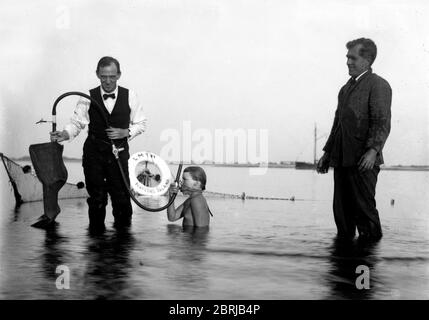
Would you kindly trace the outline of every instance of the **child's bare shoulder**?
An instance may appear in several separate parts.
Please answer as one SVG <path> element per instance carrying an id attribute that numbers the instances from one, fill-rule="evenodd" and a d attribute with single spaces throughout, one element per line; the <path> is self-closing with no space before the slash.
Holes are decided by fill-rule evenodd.
<path id="1" fill-rule="evenodd" d="M 199 195 L 194 196 L 190 199 L 190 203 L 191 207 L 196 209 L 199 210 L 205 210 L 209 207 L 205 198 L 202 194 L 197 194 Z"/>
<path id="2" fill-rule="evenodd" d="M 190 198 L 191 203 L 201 203 L 201 202 L 205 203 L 207 202 L 204 196 L 200 192 L 200 194 L 194 196 Z"/>

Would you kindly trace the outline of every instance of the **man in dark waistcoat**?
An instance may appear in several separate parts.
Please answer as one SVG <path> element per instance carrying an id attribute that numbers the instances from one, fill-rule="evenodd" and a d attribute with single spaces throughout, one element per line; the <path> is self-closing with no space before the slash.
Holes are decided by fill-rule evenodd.
<path id="1" fill-rule="evenodd" d="M 378 174 L 383 163 L 383 148 L 390 131 L 392 90 L 388 82 L 379 76 L 372 72 L 371 66 L 376 58 L 377 50 L 375 43 L 371 39 L 360 38 L 347 43 L 347 64 L 351 78 L 340 90 L 338 98 L 338 105 L 330 135 L 323 149 L 325 153 L 318 162 L 317 171 L 321 173 L 327 173 L 329 166 L 334 167 L 334 193 L 333 210 L 339 238 L 353 239 L 357 228 L 360 239 L 378 240 L 383 236 L 378 212 L 376 208 L 375 193 Z"/>
<path id="2" fill-rule="evenodd" d="M 107 195 L 110 195 L 115 222 L 116 226 L 126 226 L 130 224 L 132 215 L 132 208 L 130 198 L 115 158 L 112 152 L 111 139 L 118 148 L 123 148 L 123 151 L 119 152 L 119 158 L 129 185 L 128 166 L 129 152 L 128 141 L 144 131 L 146 126 L 146 119 L 143 113 L 143 109 L 134 92 L 125 88 L 118 86 L 117 82 L 121 76 L 120 65 L 118 61 L 111 57 L 102 57 L 98 63 L 96 73 L 101 85 L 89 91 L 91 98 L 95 99 L 102 108 L 103 115 L 94 103 L 85 98 L 80 99 L 69 124 L 65 126 L 64 130 L 51 133 L 51 140 L 60 142 L 66 140 L 73 140 L 88 124 L 88 135 L 83 148 L 83 166 L 87 191 L 89 195 L 88 202 L 88 209 L 90 228 L 104 229 L 104 222 L 106 214 Z M 108 122 L 108 128 L 105 122 L 106 117 Z"/>

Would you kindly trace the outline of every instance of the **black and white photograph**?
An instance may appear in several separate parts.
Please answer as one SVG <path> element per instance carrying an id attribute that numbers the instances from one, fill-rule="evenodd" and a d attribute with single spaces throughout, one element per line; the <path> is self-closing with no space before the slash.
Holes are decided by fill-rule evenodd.
<path id="1" fill-rule="evenodd" d="M 0 300 L 167 300 L 162 313 L 174 320 L 210 317 L 256 317 L 264 312 L 264 301 L 321 300 L 429 300 L 429 2 L 424 0 L 323 0 L 90 0 L 19 1 L 5 0 L 0 3 L 0 71 Z M 198 302 L 212 302 L 210 308 Z"/>

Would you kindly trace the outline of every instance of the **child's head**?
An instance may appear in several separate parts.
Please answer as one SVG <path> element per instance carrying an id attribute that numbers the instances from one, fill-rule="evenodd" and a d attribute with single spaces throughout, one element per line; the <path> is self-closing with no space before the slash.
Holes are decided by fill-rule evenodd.
<path id="1" fill-rule="evenodd" d="M 206 175 L 204 171 L 201 167 L 195 166 L 191 166 L 184 169 L 182 178 L 183 182 L 182 186 L 182 190 L 191 189 L 196 189 L 205 190 L 206 181 L 207 181 Z"/>

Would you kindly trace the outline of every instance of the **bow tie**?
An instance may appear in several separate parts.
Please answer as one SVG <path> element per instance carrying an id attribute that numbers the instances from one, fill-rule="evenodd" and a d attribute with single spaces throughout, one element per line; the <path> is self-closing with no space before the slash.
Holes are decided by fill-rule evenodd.
<path id="1" fill-rule="evenodd" d="M 111 94 L 103 94 L 103 99 L 105 100 L 109 98 L 115 99 L 115 94 L 113 93 Z"/>

